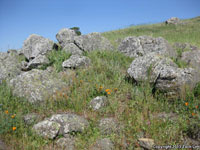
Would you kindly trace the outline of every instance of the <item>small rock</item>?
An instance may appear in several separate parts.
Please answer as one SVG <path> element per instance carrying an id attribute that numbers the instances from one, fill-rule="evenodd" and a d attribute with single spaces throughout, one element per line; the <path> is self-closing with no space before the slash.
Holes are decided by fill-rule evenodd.
<path id="1" fill-rule="evenodd" d="M 68 136 L 68 137 L 61 138 L 56 141 L 56 145 L 57 145 L 59 149 L 60 147 L 60 150 L 75 150 L 75 141 L 73 137 Z"/>
<path id="2" fill-rule="evenodd" d="M 141 139 L 138 139 L 140 146 L 142 146 L 142 147 L 150 150 L 153 149 L 154 141 L 153 139 L 143 138 L 139 138 Z"/>
<path id="3" fill-rule="evenodd" d="M 97 97 L 92 100 L 91 99 L 90 106 L 93 110 L 98 110 L 108 105 L 109 102 L 105 96 L 97 96 Z"/>
<path id="4" fill-rule="evenodd" d="M 90 149 L 93 150 L 114 150 L 114 145 L 112 141 L 108 138 L 103 138 L 105 139 L 100 139 L 96 141 L 96 144 Z"/>
<path id="5" fill-rule="evenodd" d="M 181 23 L 181 20 L 180 19 L 176 17 L 173 17 L 164 22 L 167 24 L 172 24 L 176 25 Z"/>
<path id="6" fill-rule="evenodd" d="M 7 147 L 4 142 L 0 139 L 0 150 L 7 150 Z"/>
<path id="7" fill-rule="evenodd" d="M 34 123 L 36 121 L 38 121 L 36 120 L 40 117 L 35 113 L 31 113 L 24 116 L 24 121 L 26 125 L 30 125 Z"/>

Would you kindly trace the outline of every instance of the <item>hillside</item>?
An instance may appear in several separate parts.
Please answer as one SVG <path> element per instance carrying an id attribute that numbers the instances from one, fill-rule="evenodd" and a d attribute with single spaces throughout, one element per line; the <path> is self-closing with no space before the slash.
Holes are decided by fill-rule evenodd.
<path id="1" fill-rule="evenodd" d="M 199 80 L 200 40 L 200 16 L 192 19 L 182 20 L 183 24 L 173 25 L 167 25 L 163 23 L 158 24 L 134 26 L 123 29 L 102 33 L 103 36 L 97 33 L 81 36 L 77 36 L 72 30 L 66 29 L 61 30 L 55 35 L 59 43 L 57 45 L 50 40 L 34 34 L 29 36 L 25 41 L 21 51 L 10 50 L 9 52 L 0 54 L 0 130 L 0 150 L 6 148 L 9 150 L 57 150 L 61 149 L 72 150 L 114 150 L 151 149 L 152 145 L 158 148 L 162 145 L 171 145 L 171 148 L 178 149 L 175 145 L 186 145 L 194 148 L 200 145 L 200 84 Z M 137 53 L 133 53 L 127 45 L 135 46 L 138 51 Z M 195 59 L 186 62 L 189 56 Z M 45 55 L 40 54 L 39 47 Z M 130 36 L 135 36 L 137 37 L 125 39 Z M 146 70 L 141 72 L 140 68 Z M 128 49 L 124 54 L 124 49 Z M 122 50 L 118 50 L 121 46 Z"/>

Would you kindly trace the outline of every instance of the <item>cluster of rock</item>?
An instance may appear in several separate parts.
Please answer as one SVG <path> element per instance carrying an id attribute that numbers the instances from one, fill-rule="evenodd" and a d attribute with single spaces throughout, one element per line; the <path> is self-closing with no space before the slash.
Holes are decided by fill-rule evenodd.
<path id="1" fill-rule="evenodd" d="M 182 24 L 182 22 L 179 18 L 175 17 L 172 17 L 164 22 L 167 24 L 171 24 L 175 25 Z"/>

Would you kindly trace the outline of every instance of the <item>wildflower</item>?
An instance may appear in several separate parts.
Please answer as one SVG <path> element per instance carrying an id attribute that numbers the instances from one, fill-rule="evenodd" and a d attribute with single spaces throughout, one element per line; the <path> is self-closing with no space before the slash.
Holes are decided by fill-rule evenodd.
<path id="1" fill-rule="evenodd" d="M 12 130 L 15 131 L 16 129 L 16 127 L 13 127 Z"/>
<path id="2" fill-rule="evenodd" d="M 186 102 L 185 105 L 188 106 L 188 102 Z"/>
<path id="3" fill-rule="evenodd" d="M 5 114 L 8 114 L 8 110 L 7 111 L 6 109 Z"/>
<path id="4" fill-rule="evenodd" d="M 80 83 L 83 83 L 83 80 L 80 80 Z"/>
<path id="5" fill-rule="evenodd" d="M 197 109 L 198 109 L 198 105 L 194 107 L 196 108 Z"/>
<path id="6" fill-rule="evenodd" d="M 110 95 L 111 93 L 112 92 L 108 92 L 106 93 Z"/>
<path id="7" fill-rule="evenodd" d="M 114 90 L 116 93 L 118 89 L 116 88 Z"/>
<path id="8" fill-rule="evenodd" d="M 197 114 L 193 113 L 192 112 L 192 116 L 195 116 Z"/>
<path id="9" fill-rule="evenodd" d="M 11 118 L 15 118 L 16 114 L 15 114 L 11 116 Z"/>
<path id="10" fill-rule="evenodd" d="M 111 90 L 109 89 L 104 90 L 107 92 L 108 92 Z"/>

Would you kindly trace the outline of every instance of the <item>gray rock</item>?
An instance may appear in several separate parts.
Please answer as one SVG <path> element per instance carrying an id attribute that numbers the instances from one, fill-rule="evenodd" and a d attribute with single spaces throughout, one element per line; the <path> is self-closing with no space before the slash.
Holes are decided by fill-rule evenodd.
<path id="1" fill-rule="evenodd" d="M 59 139 L 55 142 L 58 147 L 57 150 L 60 150 L 58 149 L 63 150 L 75 150 L 75 139 L 72 137 L 68 136 L 68 137 L 61 138 Z"/>
<path id="2" fill-rule="evenodd" d="M 111 133 L 116 133 L 116 134 L 120 133 L 121 127 L 120 129 L 120 124 L 113 118 L 104 118 L 102 119 L 101 119 L 99 123 L 99 127 L 101 134 L 106 135 L 113 134 Z"/>
<path id="3" fill-rule="evenodd" d="M 161 112 L 163 113 L 154 114 L 156 115 L 151 115 L 152 119 L 160 119 L 164 120 L 177 121 L 178 119 L 178 115 L 174 113 L 169 113 Z"/>
<path id="4" fill-rule="evenodd" d="M 29 61 L 33 59 L 39 55 L 44 55 L 48 52 L 52 50 L 54 46 L 54 42 L 41 36 L 34 34 L 30 35 L 24 42 L 23 49 L 22 47 L 22 52 L 24 55 Z"/>
<path id="5" fill-rule="evenodd" d="M 134 57 L 136 58 L 153 52 L 157 54 L 160 54 L 172 57 L 176 57 L 176 52 L 169 44 L 165 39 L 161 37 L 155 38 L 148 36 L 140 36 L 138 37 L 132 36 L 128 37 L 126 37 L 121 43 L 119 46 L 118 50 L 126 55 L 130 57 Z"/>
<path id="6" fill-rule="evenodd" d="M 45 120 L 43 121 L 42 121 L 38 123 L 33 126 L 33 131 L 34 131 L 39 135 L 45 138 L 53 139 L 58 135 L 61 125 L 58 123 L 53 121 Z"/>
<path id="7" fill-rule="evenodd" d="M 75 132 L 82 132 L 89 126 L 89 122 L 84 118 L 75 114 L 71 114 L 70 113 L 66 114 L 58 114 L 54 115 L 48 120 L 53 121 L 60 123 L 62 127 L 61 126 L 60 134 L 62 135 L 69 134 Z"/>
<path id="8" fill-rule="evenodd" d="M 4 142 L 0 139 L 0 150 L 7 150 L 7 147 Z"/>
<path id="9" fill-rule="evenodd" d="M 100 139 L 96 141 L 95 145 L 90 149 L 92 150 L 114 150 L 114 145 L 112 141 L 108 138 L 103 138 L 105 139 Z"/>
<path id="10" fill-rule="evenodd" d="M 74 68 L 85 67 L 89 66 L 90 62 L 91 62 L 90 59 L 84 56 L 76 55 L 72 55 L 71 57 L 62 63 L 62 67 L 65 68 Z"/>
<path id="11" fill-rule="evenodd" d="M 98 33 L 94 32 L 96 33 L 91 33 L 87 35 L 76 36 L 74 39 L 76 41 L 74 41 L 77 46 L 82 50 L 85 51 L 102 50 L 113 50 L 113 47 L 108 40 L 99 33 Z"/>
<path id="12" fill-rule="evenodd" d="M 13 53 L 4 53 L 0 52 L 0 83 L 3 81 L 1 80 L 10 79 L 20 74 L 21 72 L 21 62 L 19 60 L 19 56 L 17 54 Z"/>
<path id="13" fill-rule="evenodd" d="M 176 25 L 181 23 L 181 20 L 179 18 L 175 17 L 171 17 L 171 18 L 164 22 L 167 24 L 171 24 Z"/>
<path id="14" fill-rule="evenodd" d="M 181 51 L 192 50 L 196 50 L 199 48 L 195 46 L 188 43 L 174 43 L 173 46 L 175 49 L 180 49 Z"/>
<path id="15" fill-rule="evenodd" d="M 182 53 L 181 60 L 186 62 L 186 63 L 199 71 L 200 71 L 200 50 L 193 50 L 191 51 L 187 51 Z"/>
<path id="16" fill-rule="evenodd" d="M 39 119 L 39 116 L 35 113 L 31 113 L 26 115 L 23 117 L 23 118 L 26 125 L 31 125 L 32 124 Z"/>
<path id="17" fill-rule="evenodd" d="M 153 149 L 154 141 L 153 139 L 144 138 L 140 138 L 139 140 L 138 138 L 138 141 L 141 147 L 142 146 L 144 148 L 148 149 L 149 150 Z"/>
<path id="18" fill-rule="evenodd" d="M 94 110 L 99 110 L 104 107 L 108 105 L 109 103 L 109 102 L 105 96 L 97 96 L 97 97 L 91 100 L 90 104 L 90 108 L 92 108 Z"/>
<path id="19" fill-rule="evenodd" d="M 73 30 L 66 28 L 61 29 L 56 35 L 56 38 L 61 46 L 64 48 L 66 44 L 70 43 L 74 43 L 74 37 L 77 36 L 76 32 Z"/>
<path id="20" fill-rule="evenodd" d="M 63 47 L 63 50 L 68 53 L 71 53 L 73 55 L 82 55 L 83 51 L 82 51 L 73 43 L 69 43 L 67 44 Z"/>
<path id="21" fill-rule="evenodd" d="M 54 77 L 54 76 L 47 71 L 32 69 L 34 70 L 28 71 L 30 72 L 25 72 L 19 75 L 11 80 L 10 81 L 8 85 L 12 88 L 13 92 L 13 94 L 19 97 L 25 97 L 28 101 L 32 103 L 41 102 L 49 98 L 55 97 L 56 90 L 57 91 L 58 91 L 67 87 L 69 86 L 60 79 Z"/>

